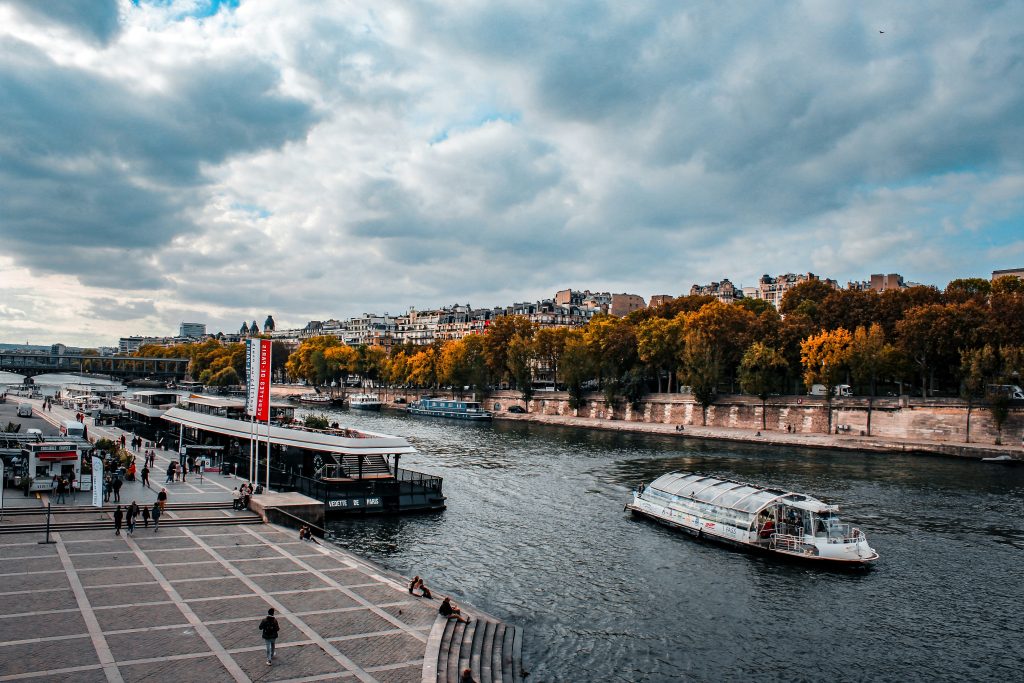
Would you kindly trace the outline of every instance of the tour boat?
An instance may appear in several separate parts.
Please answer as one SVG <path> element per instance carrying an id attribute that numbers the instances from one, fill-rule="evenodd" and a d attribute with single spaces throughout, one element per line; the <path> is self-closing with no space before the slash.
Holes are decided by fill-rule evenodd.
<path id="1" fill-rule="evenodd" d="M 492 413 L 481 408 L 480 402 L 438 398 L 424 396 L 418 401 L 411 403 L 408 408 L 409 414 L 479 421 L 492 420 Z"/>
<path id="2" fill-rule="evenodd" d="M 295 400 L 300 403 L 308 405 L 329 406 L 332 401 L 331 397 L 325 394 L 314 393 L 313 392 L 300 394 Z"/>
<path id="3" fill-rule="evenodd" d="M 348 399 L 348 406 L 353 409 L 366 410 L 371 410 L 380 411 L 382 403 L 378 396 L 373 394 L 355 394 Z"/>
<path id="4" fill-rule="evenodd" d="M 838 507 L 802 494 L 686 472 L 672 472 L 634 490 L 632 501 L 626 505 L 626 509 L 697 536 L 756 551 L 832 565 L 866 566 L 878 559 L 878 553 L 868 545 L 866 535 L 859 529 L 840 522 L 837 516 Z"/>

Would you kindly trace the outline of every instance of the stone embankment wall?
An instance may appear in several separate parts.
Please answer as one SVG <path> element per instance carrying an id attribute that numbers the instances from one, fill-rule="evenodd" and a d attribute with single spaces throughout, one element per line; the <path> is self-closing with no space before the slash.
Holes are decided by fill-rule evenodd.
<path id="1" fill-rule="evenodd" d="M 831 407 L 833 432 L 839 427 L 842 433 L 883 438 L 960 443 L 967 442 L 968 409 L 966 402 L 957 400 L 880 398 L 870 399 L 858 397 L 834 400 Z M 690 395 L 668 394 L 650 394 L 639 409 L 635 410 L 624 401 L 611 410 L 599 394 L 588 395 L 586 405 L 575 411 L 568 406 L 568 395 L 561 392 L 542 392 L 535 395 L 528 408 L 531 413 L 665 424 L 703 425 L 701 408 Z M 787 431 L 787 425 L 793 433 L 828 434 L 828 404 L 821 398 L 787 396 L 770 398 L 765 405 L 767 429 L 773 431 Z M 707 409 L 707 426 L 755 430 L 762 430 L 762 405 L 760 399 L 744 396 L 724 396 Z M 974 406 L 970 413 L 970 443 L 995 444 L 998 435 L 989 410 L 983 406 Z M 1002 444 L 1020 444 L 1024 433 L 1024 407 L 1010 407 L 1009 416 L 1002 427 Z M 485 407 L 503 412 L 511 405 L 526 406 L 515 391 L 493 393 L 485 402 Z"/>

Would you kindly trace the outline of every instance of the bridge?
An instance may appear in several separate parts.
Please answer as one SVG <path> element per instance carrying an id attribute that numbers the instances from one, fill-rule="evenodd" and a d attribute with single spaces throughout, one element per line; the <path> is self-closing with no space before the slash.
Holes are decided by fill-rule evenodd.
<path id="1" fill-rule="evenodd" d="M 19 374 L 28 377 L 51 373 L 85 373 L 105 375 L 125 379 L 150 378 L 164 380 L 181 380 L 185 378 L 189 362 L 189 358 L 163 358 L 120 356 L 109 356 L 70 354 L 55 354 L 26 352 L 2 351 L 0 355 L 0 370 Z"/>

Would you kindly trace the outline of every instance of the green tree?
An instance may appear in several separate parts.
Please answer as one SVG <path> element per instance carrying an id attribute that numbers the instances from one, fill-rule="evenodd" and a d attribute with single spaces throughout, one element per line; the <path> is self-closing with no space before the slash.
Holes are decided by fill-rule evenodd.
<path id="1" fill-rule="evenodd" d="M 963 278 L 951 281 L 947 286 L 944 292 L 944 297 L 947 303 L 965 303 L 969 301 L 974 301 L 982 305 L 986 304 L 993 287 L 988 280 L 981 278 Z"/>
<path id="2" fill-rule="evenodd" d="M 778 350 L 756 341 L 746 351 L 741 361 L 739 374 L 741 387 L 744 392 L 758 396 L 762 401 L 762 429 L 766 429 L 766 400 L 772 391 L 777 388 L 786 367 L 786 360 Z"/>
<path id="3" fill-rule="evenodd" d="M 499 317 L 491 321 L 484 335 L 484 353 L 488 368 L 495 379 L 499 381 L 510 378 L 511 372 L 508 360 L 509 345 L 513 338 L 517 336 L 532 340 L 535 329 L 534 325 L 524 316 L 513 315 Z"/>

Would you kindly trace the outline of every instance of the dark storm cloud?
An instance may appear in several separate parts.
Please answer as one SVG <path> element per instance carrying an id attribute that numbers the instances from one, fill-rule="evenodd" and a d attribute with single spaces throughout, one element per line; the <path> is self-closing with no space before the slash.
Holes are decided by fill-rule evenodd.
<path id="1" fill-rule="evenodd" d="M 43 24 L 50 23 L 61 25 L 90 41 L 106 45 L 119 31 L 119 9 L 117 0 L 0 0 L 0 5 L 5 4 L 15 7 L 27 20 Z"/>
<path id="2" fill-rule="evenodd" d="M 276 93 L 278 73 L 266 63 L 243 59 L 189 62 L 166 76 L 169 86 L 154 93 L 121 78 L 110 78 L 82 69 L 59 65 L 31 46 L 9 40 L 0 44 L 0 146 L 0 202 L 4 207 L 0 224 L 9 252 L 20 262 L 36 270 L 77 275 L 85 284 L 110 285 L 117 274 L 110 269 L 109 250 L 122 250 L 122 273 L 136 275 L 131 284 L 146 287 L 164 285 L 163 275 L 142 266 L 147 257 L 179 235 L 199 231 L 194 222 L 195 207 L 205 202 L 203 165 L 221 163 L 233 155 L 271 148 L 303 136 L 315 119 L 308 105 Z"/>

